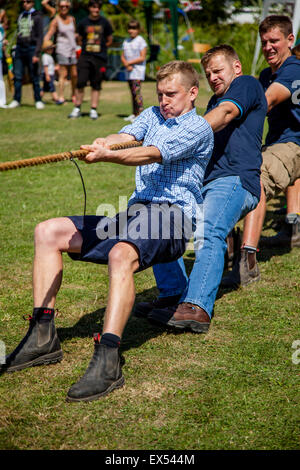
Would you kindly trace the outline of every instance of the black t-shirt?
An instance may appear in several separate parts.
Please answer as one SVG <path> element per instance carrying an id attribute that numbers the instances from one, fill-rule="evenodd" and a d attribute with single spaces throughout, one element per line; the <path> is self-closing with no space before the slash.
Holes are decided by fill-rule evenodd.
<path id="1" fill-rule="evenodd" d="M 258 80 L 253 77 L 245 75 L 235 78 L 231 84 L 227 92 L 221 97 L 213 96 L 208 103 L 207 112 L 218 106 L 221 102 L 230 101 L 234 103 L 240 111 L 240 117 L 232 121 L 221 131 L 214 133 L 214 148 L 212 156 L 207 167 L 204 180 L 204 184 L 219 177 L 234 176 L 239 176 L 243 187 L 254 195 L 260 198 L 260 168 L 262 159 L 261 152 L 261 146 L 264 123 L 267 110 L 267 104 L 264 92 L 262 87 Z"/>
<path id="2" fill-rule="evenodd" d="M 43 37 L 43 18 L 42 13 L 33 9 L 28 12 L 24 11 L 20 14 L 18 19 L 17 40 L 17 46 L 24 48 L 31 46 L 35 46 L 34 56 L 39 56 L 42 47 Z"/>
<path id="3" fill-rule="evenodd" d="M 111 24 L 104 17 L 100 16 L 97 20 L 93 20 L 88 17 L 84 19 L 79 23 L 78 28 L 78 32 L 82 39 L 82 55 L 92 55 L 100 58 L 105 61 L 107 60 L 107 45 L 106 47 L 107 38 L 112 35 L 113 31 Z"/>

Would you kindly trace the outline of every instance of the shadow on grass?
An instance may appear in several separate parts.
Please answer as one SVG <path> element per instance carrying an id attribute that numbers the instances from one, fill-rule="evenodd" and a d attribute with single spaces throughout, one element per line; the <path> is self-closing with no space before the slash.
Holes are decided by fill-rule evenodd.
<path id="1" fill-rule="evenodd" d="M 150 324 L 146 319 L 137 317 L 132 313 L 125 328 L 120 350 L 125 351 L 133 348 L 137 348 L 150 339 L 158 336 L 167 331 L 170 331 L 174 334 L 181 334 L 180 330 L 179 332 L 167 329 L 163 326 L 155 325 Z M 104 318 L 105 308 L 101 308 L 87 314 L 80 318 L 73 326 L 65 328 L 64 327 L 56 328 L 61 342 L 63 342 L 74 337 L 92 337 L 94 333 L 101 332 Z M 155 298 L 157 294 L 157 289 L 154 287 L 144 291 L 136 296 L 136 303 Z"/>

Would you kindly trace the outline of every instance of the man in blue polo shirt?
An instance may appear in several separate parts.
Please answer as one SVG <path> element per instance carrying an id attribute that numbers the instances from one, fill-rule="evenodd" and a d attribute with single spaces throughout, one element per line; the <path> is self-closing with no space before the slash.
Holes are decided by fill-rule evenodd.
<path id="1" fill-rule="evenodd" d="M 299 101 L 300 79 L 300 61 L 290 52 L 294 41 L 291 19 L 282 15 L 272 15 L 264 19 L 259 27 L 263 53 L 270 67 L 263 70 L 259 78 L 264 88 L 268 104 L 268 118 L 269 128 L 262 154 L 263 158 L 261 179 L 262 189 L 261 198 L 257 208 L 245 217 L 242 246 L 239 257 L 231 273 L 223 279 L 222 284 L 227 287 L 232 286 L 245 285 L 260 279 L 259 269 L 256 259 L 256 253 L 266 213 L 266 202 L 280 192 L 287 191 L 287 215 L 283 230 L 275 237 L 261 238 L 261 245 L 278 246 L 300 247 L 300 198 L 299 189 L 300 167 L 300 105 Z"/>
<path id="2" fill-rule="evenodd" d="M 178 258 L 184 253 L 186 244 L 192 233 L 192 228 L 197 226 L 198 208 L 202 203 L 201 189 L 205 170 L 213 149 L 213 132 L 208 122 L 196 113 L 195 104 L 199 85 L 198 74 L 188 62 L 174 61 L 161 67 L 157 75 L 157 92 L 159 105 L 147 109 L 131 124 L 122 128 L 119 134 L 96 140 L 92 145 L 82 147 L 90 152 L 83 158 L 87 163 L 108 162 L 136 166 L 136 188 L 129 201 L 128 210 L 111 218 L 100 216 L 80 216 L 51 219 L 37 225 L 35 233 L 35 253 L 33 275 L 34 308 L 28 333 L 18 346 L 8 357 L 2 370 L 11 372 L 35 365 L 61 361 L 62 353 L 54 324 L 54 306 L 62 279 L 62 253 L 67 252 L 72 259 L 109 265 L 109 291 L 102 336 L 95 334 L 94 354 L 85 375 L 69 389 L 67 400 L 72 401 L 87 401 L 97 399 L 124 384 L 118 351 L 122 334 L 133 307 L 135 297 L 134 273 L 162 261 L 170 261 Z M 113 151 L 108 148 L 110 144 L 129 142 L 136 140 L 144 140 L 141 147 Z"/>
<path id="3" fill-rule="evenodd" d="M 215 138 L 213 155 L 206 169 L 203 188 L 203 230 L 196 231 L 195 248 L 195 262 L 188 280 L 182 259 L 173 263 L 157 265 L 153 268 L 160 294 L 159 298 L 153 302 L 138 304 L 136 308 L 136 314 L 146 316 L 151 320 L 176 328 L 187 329 L 200 333 L 208 330 L 215 300 L 223 272 L 227 236 L 239 219 L 255 208 L 260 197 L 261 141 L 267 106 L 262 87 L 256 79 L 250 76 L 243 76 L 241 64 L 232 46 L 222 45 L 209 50 L 201 59 L 209 83 L 214 93 L 208 104 L 207 111 L 204 117 L 211 124 Z"/>

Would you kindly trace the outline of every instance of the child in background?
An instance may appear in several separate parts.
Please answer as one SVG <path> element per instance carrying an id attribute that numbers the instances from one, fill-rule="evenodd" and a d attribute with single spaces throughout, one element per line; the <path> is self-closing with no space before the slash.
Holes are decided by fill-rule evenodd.
<path id="1" fill-rule="evenodd" d="M 50 92 L 54 101 L 58 104 L 60 104 L 55 88 L 54 79 L 55 81 L 55 63 L 52 55 L 54 50 L 54 45 L 52 41 L 48 40 L 43 43 L 42 65 L 43 69 L 43 87 L 41 93 L 41 98 L 45 92 Z"/>
<path id="2" fill-rule="evenodd" d="M 146 63 L 147 43 L 140 34 L 140 23 L 136 20 L 131 20 L 128 24 L 128 32 L 130 37 L 123 42 L 123 51 L 121 56 L 121 60 L 127 71 L 127 78 L 131 94 L 132 100 L 133 114 L 123 119 L 132 122 L 143 110 L 143 100 L 141 92 L 141 83 L 145 78 Z"/>

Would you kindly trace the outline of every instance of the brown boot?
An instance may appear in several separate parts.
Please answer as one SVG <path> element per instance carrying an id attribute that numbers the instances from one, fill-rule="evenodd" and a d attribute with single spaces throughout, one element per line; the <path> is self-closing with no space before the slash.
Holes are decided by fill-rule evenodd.
<path id="1" fill-rule="evenodd" d="M 141 317 L 146 318 L 153 309 L 160 309 L 170 307 L 177 305 L 181 297 L 181 293 L 180 295 L 177 295 L 159 298 L 149 302 L 141 302 L 136 304 L 134 311 L 134 315 L 138 317 Z"/>
<path id="2" fill-rule="evenodd" d="M 284 222 L 281 230 L 275 236 L 269 237 L 261 237 L 259 245 L 267 248 L 284 247 L 292 248 L 296 247 L 300 247 L 300 222 L 298 222 L 291 224 Z"/>
<path id="3" fill-rule="evenodd" d="M 189 303 L 182 303 L 176 306 L 163 309 L 155 309 L 148 315 L 148 319 L 153 322 L 169 326 L 180 329 L 185 329 L 190 330 L 196 333 L 200 333 L 207 332 L 209 328 L 210 324 L 210 317 L 203 309 L 196 305 Z"/>
<path id="4" fill-rule="evenodd" d="M 239 255 L 239 256 L 235 263 L 231 272 L 222 279 L 221 283 L 221 287 L 229 288 L 230 287 L 237 288 L 241 286 L 245 286 L 253 282 L 260 280 L 260 274 L 258 264 L 255 257 L 253 264 L 249 263 L 251 256 L 247 250 L 241 249 Z M 252 255 L 254 258 L 255 254 Z"/>

